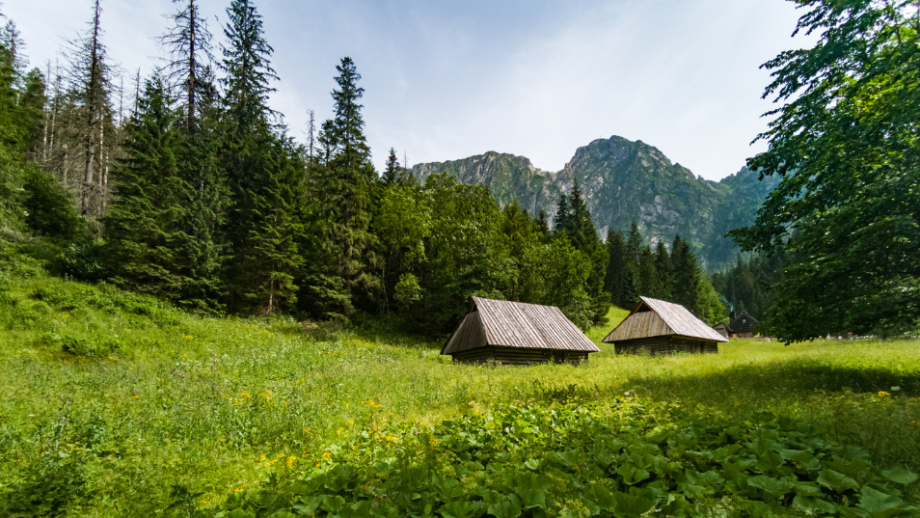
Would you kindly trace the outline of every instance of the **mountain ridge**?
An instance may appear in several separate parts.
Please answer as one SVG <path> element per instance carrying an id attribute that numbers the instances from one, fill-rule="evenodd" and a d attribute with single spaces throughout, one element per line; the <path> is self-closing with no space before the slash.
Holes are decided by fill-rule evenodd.
<path id="1" fill-rule="evenodd" d="M 757 210 L 777 181 L 771 177 L 759 182 L 757 173 L 745 167 L 717 182 L 704 179 L 678 163 L 674 163 L 659 149 L 640 140 L 632 141 L 615 135 L 607 139 L 598 139 L 576 149 L 572 158 L 558 173 L 539 169 L 526 157 L 493 151 L 457 160 L 416 164 L 410 171 L 422 182 L 432 174 L 446 172 L 457 177 L 461 183 L 486 185 L 500 204 L 505 205 L 516 199 L 521 206 L 534 214 L 543 209 L 550 220 L 555 216 L 559 195 L 570 192 L 577 179 L 601 238 L 606 238 L 608 229 L 628 231 L 632 221 L 636 222 L 643 234 L 653 244 L 660 240 L 670 243 L 676 233 L 690 242 L 706 268 L 711 271 L 727 267 L 735 260 L 738 250 L 732 241 L 723 237 L 730 230 L 752 224 Z"/>

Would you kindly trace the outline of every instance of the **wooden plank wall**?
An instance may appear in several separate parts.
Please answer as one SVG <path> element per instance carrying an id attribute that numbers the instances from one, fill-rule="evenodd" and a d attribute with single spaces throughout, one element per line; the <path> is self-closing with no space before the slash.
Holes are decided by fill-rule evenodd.
<path id="1" fill-rule="evenodd" d="M 700 341 L 676 337 L 654 337 L 625 341 L 619 341 L 614 344 L 616 354 L 640 354 L 661 355 L 671 354 L 679 352 L 694 353 L 718 353 L 718 346 L 716 342 Z"/>
<path id="2" fill-rule="evenodd" d="M 529 365 L 552 362 L 576 364 L 587 362 L 589 353 L 580 351 L 556 351 L 524 349 L 509 347 L 494 347 L 490 346 L 473 350 L 463 351 L 452 355 L 454 361 L 461 363 L 486 363 L 491 361 L 498 365 Z"/>

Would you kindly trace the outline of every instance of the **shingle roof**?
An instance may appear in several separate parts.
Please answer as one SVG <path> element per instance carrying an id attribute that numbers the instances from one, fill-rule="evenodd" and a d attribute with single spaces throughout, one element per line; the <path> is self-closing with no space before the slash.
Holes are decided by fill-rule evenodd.
<path id="1" fill-rule="evenodd" d="M 443 349 L 441 354 L 450 354 L 486 346 L 495 346 L 536 349 L 600 352 L 599 348 L 589 339 L 556 307 L 495 300 L 473 297 L 476 310 L 465 317 L 463 321 Z"/>
<path id="2" fill-rule="evenodd" d="M 725 337 L 700 320 L 687 309 L 681 305 L 647 297 L 640 297 L 641 301 L 627 318 L 616 327 L 603 341 L 609 343 L 641 338 L 647 338 L 657 336 L 677 336 L 700 340 L 723 342 L 728 341 Z"/>

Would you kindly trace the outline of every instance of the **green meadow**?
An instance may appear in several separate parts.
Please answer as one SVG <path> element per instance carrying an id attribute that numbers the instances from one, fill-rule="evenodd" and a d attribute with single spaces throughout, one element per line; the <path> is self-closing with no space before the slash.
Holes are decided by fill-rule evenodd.
<path id="1" fill-rule="evenodd" d="M 523 368 L 454 365 L 439 353 L 442 342 L 397 335 L 378 322 L 340 329 L 285 319 L 212 318 L 187 314 L 156 300 L 103 286 L 92 286 L 38 275 L 0 280 L 0 516 L 339 516 L 382 515 L 483 516 L 700 515 L 706 508 L 725 516 L 808 515 L 885 516 L 910 515 L 917 498 L 920 461 L 920 342 L 824 341 L 791 345 L 740 339 L 720 346 L 719 355 L 658 357 L 618 357 L 601 340 L 628 312 L 614 308 L 608 326 L 588 333 L 603 349 L 584 366 L 546 365 Z M 410 484 L 403 478 L 424 466 L 428 490 L 411 490 L 402 505 L 378 506 L 371 485 Z M 780 457 L 772 468 L 758 468 L 767 452 L 703 462 L 693 455 L 759 443 L 768 431 Z M 566 500 L 566 477 L 586 488 L 581 501 Z M 569 452 L 592 452 L 599 467 L 580 462 Z M 644 465 L 634 458 L 643 447 L 656 451 Z M 623 435 L 625 442 L 597 450 L 597 444 Z M 828 471 L 847 479 L 828 482 Z M 700 444 L 680 447 L 692 435 Z M 732 466 L 745 466 L 734 480 Z"/>

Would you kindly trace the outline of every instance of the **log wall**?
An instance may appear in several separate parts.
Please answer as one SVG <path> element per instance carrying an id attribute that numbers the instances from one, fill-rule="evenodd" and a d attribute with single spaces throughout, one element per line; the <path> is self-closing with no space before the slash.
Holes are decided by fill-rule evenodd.
<path id="1" fill-rule="evenodd" d="M 452 355 L 454 361 L 460 363 L 482 363 L 493 362 L 497 365 L 531 365 L 550 362 L 576 364 L 588 361 L 589 352 L 579 351 L 563 351 L 489 346 L 481 348 L 459 352 Z"/>
<path id="2" fill-rule="evenodd" d="M 670 336 L 664 336 L 614 342 L 616 354 L 643 354 L 658 355 L 671 354 L 679 352 L 694 353 L 718 353 L 718 347 L 717 342 L 702 341 Z"/>

